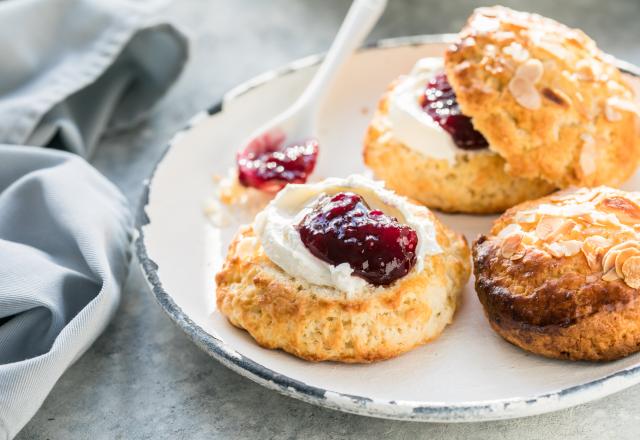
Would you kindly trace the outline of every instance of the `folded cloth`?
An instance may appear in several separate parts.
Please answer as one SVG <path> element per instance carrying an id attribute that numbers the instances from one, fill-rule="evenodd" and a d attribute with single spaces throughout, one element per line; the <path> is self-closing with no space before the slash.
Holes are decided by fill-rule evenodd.
<path id="1" fill-rule="evenodd" d="M 43 146 L 55 143 L 56 148 L 63 148 L 89 158 L 100 135 L 108 128 L 121 128 L 137 123 L 179 75 L 187 58 L 187 44 L 183 36 L 171 26 L 154 22 L 155 11 L 166 2 L 145 0 L 23 0 L 0 2 L 0 20 L 5 38 L 0 39 L 0 52 L 3 58 L 0 67 L 0 143 Z"/>
<path id="2" fill-rule="evenodd" d="M 3 61 L 0 65 L 0 440 L 14 437 L 38 409 L 60 376 L 89 346 L 103 330 L 116 309 L 127 270 L 130 252 L 131 215 L 124 196 L 82 158 L 68 153 L 25 145 L 48 146 L 71 151 L 88 158 L 104 130 L 138 122 L 178 76 L 186 60 L 186 40 L 172 27 L 150 21 L 163 1 L 137 0 L 16 0 L 0 2 L 0 25 L 8 38 L 0 39 Z"/>
<path id="3" fill-rule="evenodd" d="M 132 216 L 123 195 L 83 159 L 68 153 L 39 148 L 20 146 L 0 146 L 0 439 L 12 438 L 33 415 L 64 370 L 82 354 L 103 330 L 117 307 L 121 286 L 127 271 Z"/>

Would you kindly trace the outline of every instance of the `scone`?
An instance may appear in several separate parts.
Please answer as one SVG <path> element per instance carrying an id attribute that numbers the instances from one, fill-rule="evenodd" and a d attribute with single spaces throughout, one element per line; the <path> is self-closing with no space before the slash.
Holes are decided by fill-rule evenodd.
<path id="1" fill-rule="evenodd" d="M 509 210 L 497 220 L 488 236 L 480 236 L 473 246 L 473 254 L 477 293 L 493 329 L 508 341 L 528 351 L 552 358 L 599 361 L 618 359 L 640 350 L 640 193 L 620 191 L 605 186 L 591 189 L 565 190 L 539 200 L 526 202 Z"/>
<path id="2" fill-rule="evenodd" d="M 632 175 L 636 169 L 640 155 L 640 126 L 633 88 L 614 64 L 612 58 L 599 50 L 594 41 L 578 29 L 571 29 L 553 20 L 534 14 L 514 11 L 505 7 L 477 8 L 461 32 L 458 41 L 445 53 L 445 69 L 463 113 L 471 117 L 475 128 L 485 136 L 492 149 L 504 157 L 512 175 L 533 179 L 541 178 L 561 188 L 576 186 L 619 185 Z"/>
<path id="3" fill-rule="evenodd" d="M 361 176 L 352 176 L 345 179 L 331 178 L 316 184 L 288 184 L 256 218 L 253 224 L 240 230 L 230 246 L 225 263 L 217 276 L 217 307 L 233 325 L 246 330 L 263 347 L 282 350 L 311 361 L 370 362 L 396 356 L 437 337 L 451 321 L 462 289 L 470 274 L 469 249 L 463 237 L 447 229 L 424 207 L 410 201 Z"/>
<path id="4" fill-rule="evenodd" d="M 490 149 L 481 134 L 474 130 L 468 117 L 460 113 L 450 87 L 445 84 L 443 60 L 439 58 L 425 58 L 418 61 L 411 73 L 393 82 L 381 99 L 366 134 L 363 156 L 365 164 L 392 189 L 430 207 L 444 211 L 482 214 L 500 212 L 520 202 L 546 195 L 555 189 L 554 185 L 539 179 L 526 179 L 509 175 L 505 170 L 505 160 Z M 447 117 L 451 125 L 442 127 L 426 110 L 458 114 Z M 425 93 L 439 95 L 438 87 L 446 92 L 430 106 L 425 104 Z"/>
<path id="5" fill-rule="evenodd" d="M 431 207 L 446 211 L 476 213 L 499 212 L 520 202 L 546 195 L 554 189 L 577 185 L 619 185 L 635 171 L 640 155 L 640 136 L 637 105 L 632 87 L 604 53 L 582 32 L 570 29 L 550 19 L 501 7 L 477 9 L 444 57 L 420 59 L 411 73 L 394 81 L 383 97 L 366 134 L 364 150 L 364 162 L 392 188 Z"/>

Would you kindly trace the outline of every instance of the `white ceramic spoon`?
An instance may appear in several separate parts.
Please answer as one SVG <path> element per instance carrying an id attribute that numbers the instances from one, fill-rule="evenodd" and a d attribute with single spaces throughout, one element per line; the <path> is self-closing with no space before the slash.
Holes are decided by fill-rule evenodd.
<path id="1" fill-rule="evenodd" d="M 362 42 L 369 33 L 385 9 L 387 0 L 354 0 L 324 60 L 314 77 L 305 90 L 292 106 L 268 122 L 251 135 L 242 148 L 246 148 L 254 140 L 284 137 L 284 142 L 291 141 L 299 142 L 309 139 L 316 138 L 316 125 L 317 115 L 322 103 L 321 97 L 328 89 L 344 61 Z"/>

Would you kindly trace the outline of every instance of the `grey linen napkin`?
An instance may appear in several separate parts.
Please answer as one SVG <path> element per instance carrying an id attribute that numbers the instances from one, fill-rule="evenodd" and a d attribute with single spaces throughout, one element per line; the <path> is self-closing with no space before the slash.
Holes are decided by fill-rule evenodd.
<path id="1" fill-rule="evenodd" d="M 187 56 L 186 40 L 173 27 L 150 22 L 159 2 L 111 0 L 11 0 L 0 2 L 0 25 L 8 38 L 0 39 L 0 174 L 0 440 L 14 437 L 38 409 L 60 376 L 84 352 L 103 330 L 116 310 L 129 261 L 132 217 L 124 196 L 81 157 L 65 152 L 28 146 L 50 146 L 88 156 L 105 130 L 137 122 L 179 75 Z"/>
<path id="2" fill-rule="evenodd" d="M 5 37 L 0 40 L 0 143 L 43 146 L 53 141 L 71 151 L 88 157 L 101 134 L 107 129 L 123 128 L 139 121 L 181 72 L 187 56 L 186 41 L 171 25 L 154 23 L 151 18 L 162 2 L 145 0 L 12 0 L 0 3 L 0 21 Z"/>

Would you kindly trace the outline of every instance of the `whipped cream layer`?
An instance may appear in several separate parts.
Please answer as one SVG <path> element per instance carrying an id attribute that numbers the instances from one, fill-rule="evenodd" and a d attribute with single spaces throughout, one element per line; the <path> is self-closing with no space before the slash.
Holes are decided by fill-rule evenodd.
<path id="1" fill-rule="evenodd" d="M 423 108 L 421 103 L 427 83 L 436 75 L 444 71 L 444 60 L 440 58 L 423 58 L 417 62 L 411 72 L 396 85 L 389 95 L 388 117 L 393 138 L 399 141 L 408 147 L 424 155 L 437 159 L 442 159 L 454 163 L 458 154 L 471 154 L 486 153 L 489 149 L 475 150 L 463 150 L 457 147 L 452 138 Z"/>
<path id="2" fill-rule="evenodd" d="M 253 228 L 266 254 L 273 262 L 290 275 L 312 284 L 334 288 L 350 294 L 358 293 L 371 286 L 367 281 L 354 275 L 351 267 L 346 263 L 334 266 L 314 256 L 305 246 L 296 227 L 313 208 L 316 201 L 325 194 L 330 195 L 345 191 L 349 191 L 359 194 L 372 209 L 379 209 L 387 215 L 396 217 L 400 223 L 410 226 L 417 232 L 418 244 L 416 252 L 416 264 L 411 271 L 423 271 L 426 256 L 438 254 L 442 251 L 436 239 L 435 227 L 428 214 L 427 208 L 413 204 L 406 199 L 385 188 L 382 182 L 376 182 L 359 175 L 353 175 L 346 178 L 330 178 L 318 183 L 308 184 L 288 184 L 255 219 Z"/>

